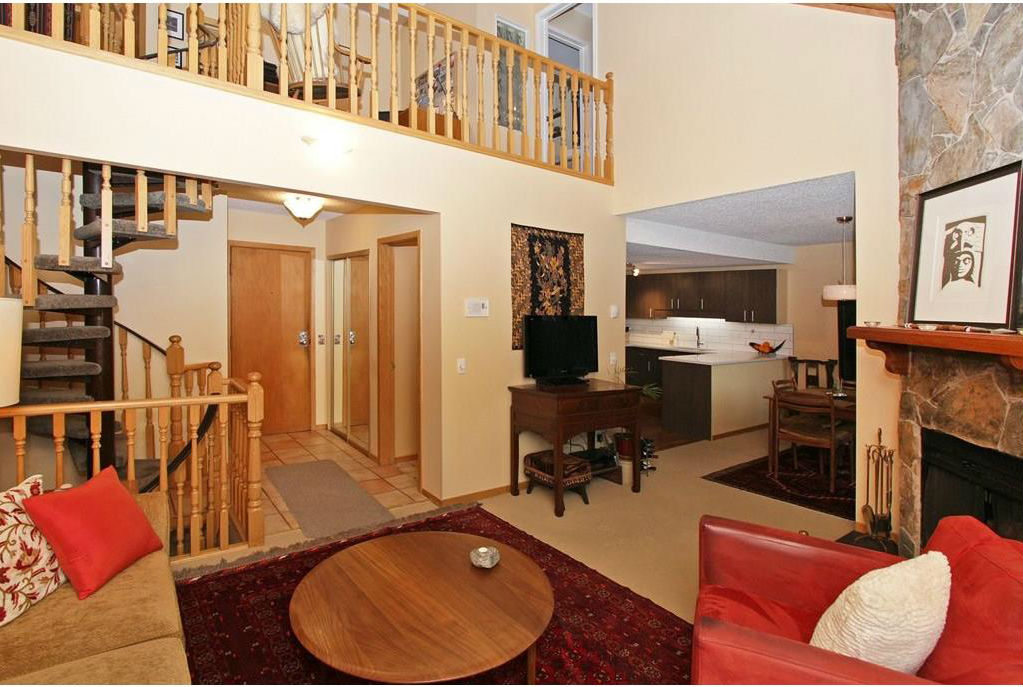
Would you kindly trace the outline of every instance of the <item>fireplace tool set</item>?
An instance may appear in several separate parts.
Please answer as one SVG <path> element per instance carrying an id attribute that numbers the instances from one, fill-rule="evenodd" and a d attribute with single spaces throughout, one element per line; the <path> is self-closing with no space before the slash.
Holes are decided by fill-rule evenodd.
<path id="1" fill-rule="evenodd" d="M 866 446 L 867 481 L 867 502 L 861 510 L 870 534 L 862 536 L 873 540 L 885 550 L 891 550 L 895 547 L 891 540 L 892 522 L 892 481 L 894 449 L 889 448 L 882 443 L 882 431 L 879 427 L 877 443 Z"/>

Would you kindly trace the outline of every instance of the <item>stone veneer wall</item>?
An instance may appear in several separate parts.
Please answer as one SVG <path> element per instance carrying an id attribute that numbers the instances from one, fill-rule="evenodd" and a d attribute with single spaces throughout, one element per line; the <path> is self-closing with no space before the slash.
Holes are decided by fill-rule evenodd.
<path id="1" fill-rule="evenodd" d="M 1023 152 L 1023 4 L 948 4 L 897 5 L 897 54 L 899 77 L 900 220 L 900 313 L 906 315 L 915 242 L 919 193 L 1018 160 Z M 1023 457 L 1023 374 L 1011 372 L 991 357 L 916 350 L 911 353 L 910 372 L 904 379 L 900 411 L 896 496 L 900 517 L 900 547 L 905 555 L 914 555 L 920 547 L 920 428 L 927 427 L 951 434 L 976 444 Z"/>

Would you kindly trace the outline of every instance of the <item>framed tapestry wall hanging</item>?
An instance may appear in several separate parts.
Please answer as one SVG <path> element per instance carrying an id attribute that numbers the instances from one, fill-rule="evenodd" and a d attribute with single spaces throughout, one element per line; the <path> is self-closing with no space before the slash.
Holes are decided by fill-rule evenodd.
<path id="1" fill-rule="evenodd" d="M 583 315 L 585 294 L 583 235 L 511 224 L 512 350 L 523 349 L 523 320 L 528 315 Z"/>

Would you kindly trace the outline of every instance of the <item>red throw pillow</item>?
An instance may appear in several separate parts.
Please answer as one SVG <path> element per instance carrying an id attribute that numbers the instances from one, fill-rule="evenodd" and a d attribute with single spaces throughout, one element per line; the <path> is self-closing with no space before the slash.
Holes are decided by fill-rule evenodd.
<path id="1" fill-rule="evenodd" d="M 52 547 L 63 571 L 81 599 L 85 599 L 117 574 L 142 557 L 162 548 L 162 543 L 133 497 L 119 481 L 114 468 L 108 467 L 81 486 L 25 499 L 24 507 L 36 526 Z"/>

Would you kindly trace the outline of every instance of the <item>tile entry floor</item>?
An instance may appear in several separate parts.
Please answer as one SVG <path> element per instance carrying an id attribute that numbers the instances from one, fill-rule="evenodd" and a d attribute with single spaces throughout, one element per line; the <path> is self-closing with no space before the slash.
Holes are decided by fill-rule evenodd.
<path id="1" fill-rule="evenodd" d="M 265 436 L 261 440 L 263 467 L 318 460 L 332 460 L 342 467 L 364 490 L 384 506 L 397 518 L 436 508 L 419 490 L 418 460 L 400 462 L 394 465 L 381 466 L 338 436 L 324 429 Z M 274 486 L 269 480 L 263 480 L 263 508 L 265 516 L 265 530 L 268 537 L 299 530 L 298 524 Z"/>

